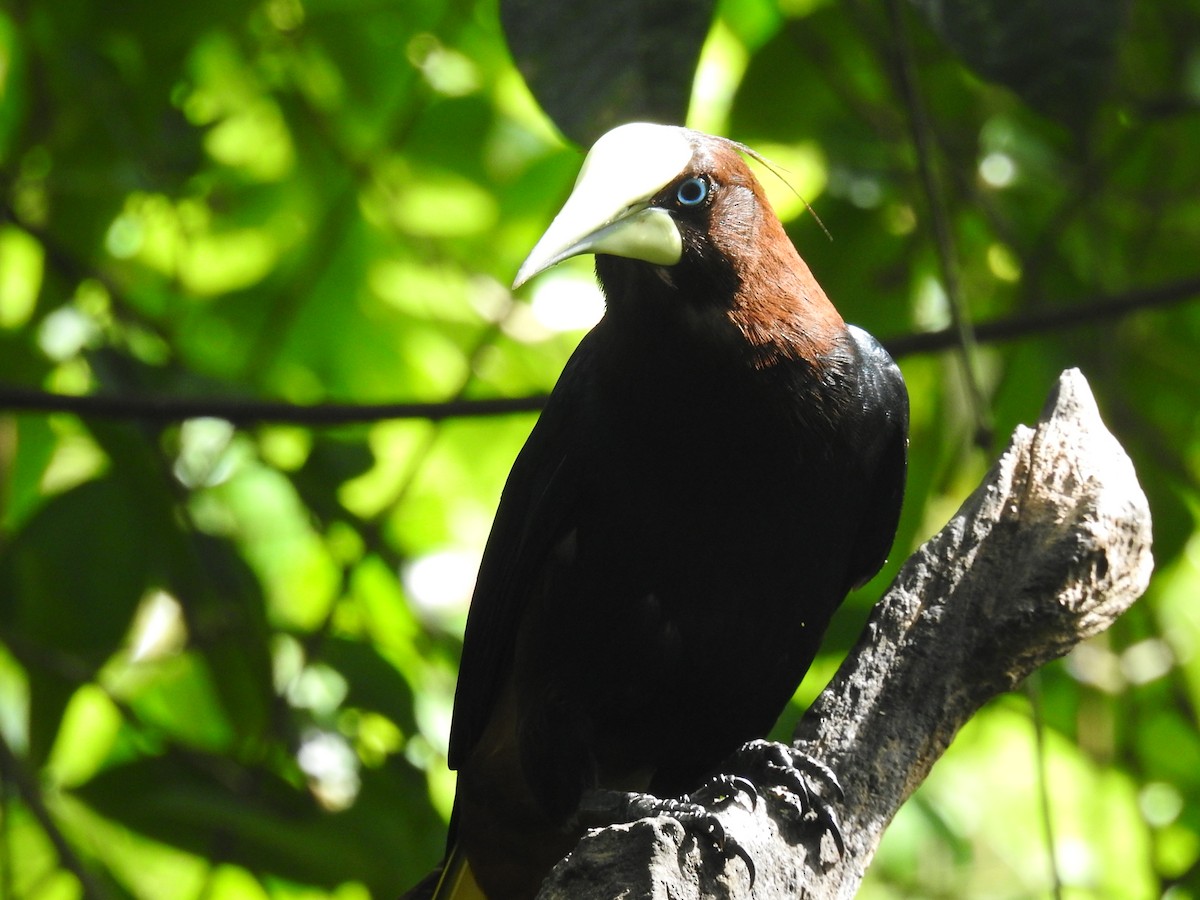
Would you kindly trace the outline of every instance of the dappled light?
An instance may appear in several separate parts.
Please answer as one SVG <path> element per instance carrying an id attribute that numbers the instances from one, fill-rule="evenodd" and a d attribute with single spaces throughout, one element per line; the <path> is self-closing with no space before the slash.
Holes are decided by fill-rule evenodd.
<path id="1" fill-rule="evenodd" d="M 884 571 L 846 601 L 778 733 L 785 734 L 833 673 L 904 557 L 945 523 L 980 480 L 1017 422 L 1031 422 L 1061 369 L 1081 367 L 1109 426 L 1132 457 L 1154 514 L 1156 575 L 1146 596 L 1115 625 L 975 716 L 890 828 L 860 892 L 866 900 L 919 897 L 1200 898 L 1200 279 L 1200 75 L 1191 5 L 1104 3 L 1071 35 L 1005 12 L 1006 4 L 895 3 L 900 31 L 885 8 L 846 0 L 734 0 L 688 7 L 696 22 L 628 19 L 609 39 L 584 32 L 555 2 L 232 0 L 180 5 L 57 0 L 6 4 L 0 16 L 0 900 L 131 897 L 160 900 L 395 897 L 440 859 L 455 785 L 445 763 L 456 672 L 475 574 L 508 471 L 572 349 L 605 312 L 589 259 L 572 261 L 511 292 L 516 269 L 570 192 L 585 146 L 617 120 L 674 120 L 743 142 L 766 160 L 751 163 L 791 238 L 841 313 L 895 348 L 912 400 L 909 482 L 896 543 Z M 350 424 L 314 425 L 326 404 L 423 403 L 400 419 L 381 413 Z M 68 397 L 130 400 L 124 412 L 73 415 Z M 238 403 L 278 401 L 266 414 L 238 417 Z M 528 402 L 503 416 L 485 402 L 508 397 Z M 486 401 L 463 416 L 458 401 Z"/>

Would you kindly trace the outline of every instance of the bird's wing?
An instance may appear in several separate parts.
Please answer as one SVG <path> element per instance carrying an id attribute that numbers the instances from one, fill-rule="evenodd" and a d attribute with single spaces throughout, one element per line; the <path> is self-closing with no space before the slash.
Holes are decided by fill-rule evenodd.
<path id="1" fill-rule="evenodd" d="M 865 495 L 867 504 L 855 544 L 856 550 L 849 567 L 850 587 L 857 587 L 869 580 L 885 562 L 896 532 L 906 480 L 909 415 L 908 394 L 901 372 L 883 346 L 867 332 L 854 326 L 848 326 L 860 356 L 859 389 L 864 416 L 859 448 L 869 481 Z"/>
<path id="2" fill-rule="evenodd" d="M 588 334 L 571 357 L 534 428 L 511 469 L 483 555 L 467 621 L 452 722 L 448 759 L 451 768 L 459 768 L 474 748 L 488 722 L 497 699 L 511 672 L 513 650 L 524 609 L 537 584 L 548 553 L 573 526 L 586 480 L 586 442 L 578 426 L 585 409 L 591 371 L 593 336 Z"/>

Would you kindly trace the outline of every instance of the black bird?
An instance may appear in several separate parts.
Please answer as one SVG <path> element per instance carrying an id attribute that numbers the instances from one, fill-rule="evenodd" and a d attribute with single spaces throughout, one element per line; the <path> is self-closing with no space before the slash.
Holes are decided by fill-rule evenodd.
<path id="1" fill-rule="evenodd" d="M 906 473 L 908 397 L 899 369 L 872 336 L 844 323 L 790 242 L 735 142 L 676 127 L 632 123 L 608 132 L 589 152 L 571 196 L 517 275 L 515 287 L 570 256 L 593 252 L 607 312 L 573 354 L 509 476 L 481 565 L 465 636 L 448 756 L 459 777 L 448 855 L 437 897 L 532 898 L 549 869 L 580 837 L 571 824 L 583 794 L 593 789 L 640 791 L 671 798 L 695 787 L 741 744 L 770 730 L 814 658 L 829 618 L 849 590 L 871 577 L 885 561 L 897 524 Z"/>

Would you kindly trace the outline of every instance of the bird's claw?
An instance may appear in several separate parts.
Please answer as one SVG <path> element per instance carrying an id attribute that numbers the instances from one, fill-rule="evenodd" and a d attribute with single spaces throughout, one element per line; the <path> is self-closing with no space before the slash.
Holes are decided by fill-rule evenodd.
<path id="1" fill-rule="evenodd" d="M 754 783 L 742 776 L 731 774 L 719 774 L 710 778 L 701 788 L 689 795 L 691 800 L 720 809 L 735 801 L 739 796 L 744 795 L 749 799 L 752 812 L 757 809 L 758 791 Z"/>
<path id="2" fill-rule="evenodd" d="M 717 776 L 697 792 L 679 799 L 661 798 L 646 793 L 597 790 L 586 793 L 577 815 L 581 824 L 606 825 L 664 815 L 677 821 L 699 845 L 715 849 L 723 865 L 735 858 L 740 859 L 748 870 L 751 888 L 755 880 L 756 868 L 750 855 L 735 838 L 728 834 L 711 809 L 722 809 L 737 793 L 748 793 L 754 800 L 757 793 L 750 782 L 739 776 Z M 699 796 L 719 781 L 723 791 L 706 802 Z"/>
<path id="3" fill-rule="evenodd" d="M 753 740 L 738 748 L 727 767 L 734 773 L 723 777 L 756 788 L 756 794 L 769 800 L 775 808 L 781 810 L 785 819 L 794 825 L 803 837 L 822 837 L 827 834 L 836 848 L 838 858 L 845 855 L 845 843 L 839 820 L 832 804 L 844 800 L 844 794 L 836 775 L 830 768 L 798 748 L 781 743 L 763 740 Z"/>
<path id="4" fill-rule="evenodd" d="M 745 848 L 727 832 L 713 811 L 724 809 L 745 795 L 752 811 L 757 809 L 758 798 L 764 798 L 779 814 L 778 818 L 794 827 L 800 838 L 831 838 L 839 859 L 845 855 L 845 840 L 833 804 L 845 799 L 836 773 L 801 749 L 777 742 L 753 740 L 738 749 L 728 763 L 726 773 L 711 777 L 699 790 L 678 799 L 661 798 L 643 793 L 599 790 L 587 792 L 577 814 L 578 824 L 600 826 L 664 815 L 678 822 L 700 845 L 714 849 L 724 864 L 737 857 L 745 864 L 753 888 L 757 869 Z M 822 865 L 831 861 L 818 852 Z"/>
<path id="5" fill-rule="evenodd" d="M 753 860 L 746 849 L 735 839 L 727 835 L 717 819 L 708 812 L 707 816 L 719 831 L 718 839 L 713 841 L 713 845 L 718 852 L 723 864 L 728 862 L 734 858 L 739 858 L 747 869 L 749 880 L 749 887 L 753 888 L 756 878 L 756 868 Z"/>

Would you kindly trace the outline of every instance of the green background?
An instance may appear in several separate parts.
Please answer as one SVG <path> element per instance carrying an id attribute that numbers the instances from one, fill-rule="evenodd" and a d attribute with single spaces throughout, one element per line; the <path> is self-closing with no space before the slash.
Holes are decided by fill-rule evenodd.
<path id="1" fill-rule="evenodd" d="M 1033 421 L 1061 369 L 1078 365 L 1090 380 L 1106 420 L 1133 458 L 1154 513 L 1156 574 L 1147 596 L 1113 627 L 980 712 L 894 823 L 864 884 L 862 897 L 1049 897 L 1200 897 L 1200 505 L 1200 4 L 1187 0 L 1146 3 L 769 0 L 557 2 L 474 0 L 210 0 L 203 3 L 6 0 L 0 13 L 0 899 L 392 897 L 437 861 L 454 786 L 444 760 L 455 668 L 471 582 L 504 478 L 534 415 L 385 418 L 336 427 L 314 423 L 313 404 L 454 401 L 543 395 L 599 307 L 587 259 L 564 265 L 513 296 L 507 284 L 572 185 L 583 142 L 631 117 L 682 121 L 747 142 L 776 164 L 762 179 L 796 243 L 841 311 L 895 348 L 912 394 L 911 475 L 897 546 L 885 573 L 849 599 L 780 734 L 827 680 L 901 560 L 953 514 L 1019 423 Z M 154 399 L 160 418 L 75 416 L 28 392 Z M 956 302 L 977 343 L 942 333 L 923 351 L 914 336 L 951 327 Z M 305 404 L 234 427 L 240 403 Z M 204 414 L 166 422 L 185 401 Z"/>

